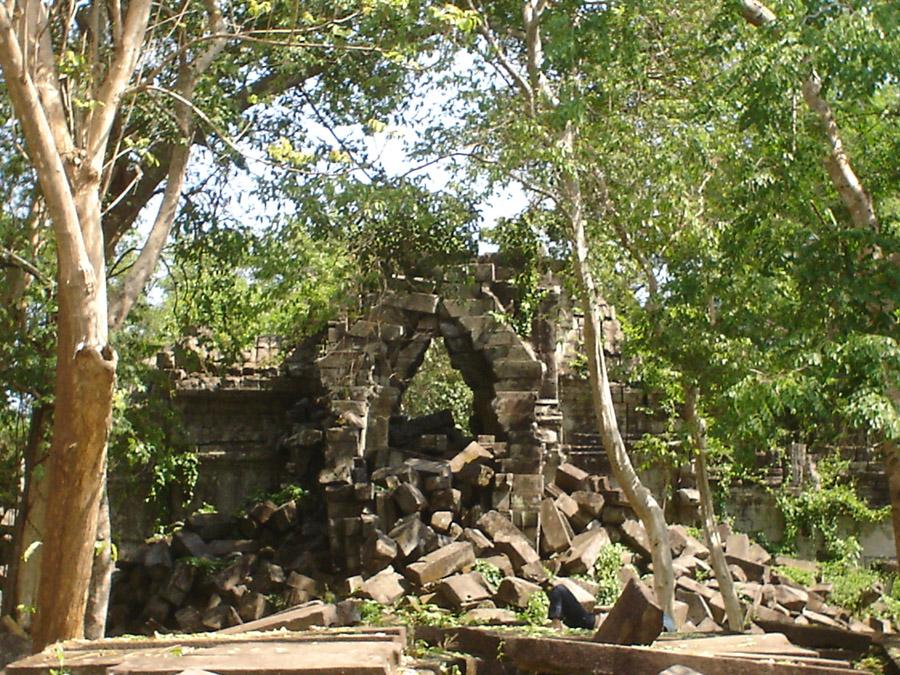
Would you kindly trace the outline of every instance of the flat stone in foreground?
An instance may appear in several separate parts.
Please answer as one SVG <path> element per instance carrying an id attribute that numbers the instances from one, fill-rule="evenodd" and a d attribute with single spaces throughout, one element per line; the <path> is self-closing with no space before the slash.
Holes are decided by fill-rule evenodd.
<path id="1" fill-rule="evenodd" d="M 61 644 L 63 665 L 74 675 L 98 674 L 133 675 L 175 675 L 186 672 L 206 671 L 223 675 L 283 675 L 304 674 L 329 675 L 384 675 L 397 672 L 406 636 L 402 628 L 356 629 L 310 633 L 297 632 L 259 633 L 251 635 L 200 634 L 189 636 L 113 639 L 98 641 L 73 641 Z M 7 666 L 7 675 L 38 675 L 60 666 L 60 659 L 55 647 Z"/>
<path id="2" fill-rule="evenodd" d="M 193 652 L 171 657 L 136 655 L 127 657 L 119 664 L 107 670 L 110 675 L 174 675 L 188 669 L 198 668 L 224 675 L 241 675 L 277 673 L 281 675 L 314 673 L 318 675 L 380 675 L 392 673 L 399 662 L 399 646 L 391 643 L 364 643 L 360 644 L 323 642 L 298 645 L 287 642 L 256 644 L 249 642 L 240 644 L 200 649 Z"/>

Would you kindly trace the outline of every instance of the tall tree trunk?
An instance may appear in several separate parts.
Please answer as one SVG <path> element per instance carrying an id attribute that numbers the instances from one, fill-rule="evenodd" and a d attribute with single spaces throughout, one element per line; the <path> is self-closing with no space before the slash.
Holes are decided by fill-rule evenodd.
<path id="1" fill-rule="evenodd" d="M 882 453 L 889 484 L 889 492 L 897 562 L 900 561 L 900 449 L 896 440 L 887 440 L 882 445 Z M 900 389 L 891 388 L 887 393 L 895 406 L 900 410 Z"/>
<path id="2" fill-rule="evenodd" d="M 627 499 L 646 529 L 650 543 L 654 572 L 654 589 L 659 603 L 667 614 L 674 619 L 674 576 L 666 523 L 663 511 L 651 492 L 643 485 L 632 464 L 618 427 L 602 343 L 602 323 L 599 313 L 600 298 L 589 266 L 587 241 L 584 229 L 583 203 L 578 177 L 568 172 L 563 178 L 563 191 L 573 236 L 573 257 L 580 289 L 585 324 L 584 329 L 585 348 L 587 352 L 593 406 L 600 434 L 615 477 Z M 570 151 L 574 143 L 573 130 L 567 128 L 564 148 Z"/>
<path id="3" fill-rule="evenodd" d="M 895 554 L 900 562 L 900 450 L 895 442 L 888 442 L 883 445 L 883 452 L 885 467 L 889 483 L 889 490 L 895 545 Z"/>
<path id="4" fill-rule="evenodd" d="M 33 641 L 36 651 L 57 640 L 83 637 L 88 585 L 91 575 L 98 514 L 106 459 L 106 445 L 111 424 L 112 401 L 117 358 L 106 342 L 106 306 L 105 283 L 78 288 L 61 282 L 54 425 L 49 462 L 46 531 L 54 533 L 43 544 L 40 588 L 33 632 Z M 104 272 L 102 266 L 95 278 L 99 282 Z"/>
<path id="5" fill-rule="evenodd" d="M 112 547 L 107 475 L 104 469 L 104 479 L 101 494 L 100 508 L 98 512 L 96 541 L 85 618 L 85 637 L 92 640 L 104 638 L 105 634 L 113 570 L 115 565 Z"/>
<path id="6" fill-rule="evenodd" d="M 707 465 L 706 423 L 697 413 L 697 405 L 699 394 L 697 387 L 686 385 L 684 415 L 690 431 L 695 454 L 696 477 L 700 499 L 703 529 L 710 551 L 712 565 L 724 603 L 729 628 L 737 633 L 743 630 L 743 615 L 730 572 L 727 565 L 717 525 L 710 486 Z"/>
<path id="7" fill-rule="evenodd" d="M 31 613 L 26 609 L 17 613 L 16 607 L 30 608 L 36 606 L 39 575 L 40 553 L 39 547 L 42 540 L 43 518 L 45 511 L 46 489 L 41 484 L 40 472 L 35 469 L 46 459 L 42 447 L 46 428 L 52 407 L 42 403 L 32 409 L 27 440 L 23 456 L 23 485 L 17 509 L 13 546 L 13 554 L 8 566 L 7 577 L 0 614 L 14 615 L 19 623 L 26 628 L 30 627 Z M 25 561 L 26 552 L 34 545 L 38 546 Z"/>

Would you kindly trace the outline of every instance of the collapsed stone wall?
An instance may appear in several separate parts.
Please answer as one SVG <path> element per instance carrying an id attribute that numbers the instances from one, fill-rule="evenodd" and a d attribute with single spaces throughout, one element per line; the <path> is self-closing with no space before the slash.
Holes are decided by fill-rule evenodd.
<path id="1" fill-rule="evenodd" d="M 538 507 L 543 481 L 552 480 L 555 467 L 564 460 L 598 475 L 611 474 L 595 426 L 589 384 L 576 367 L 584 322 L 553 278 L 545 278 L 545 295 L 533 322 L 531 340 L 522 340 L 502 318 L 517 302 L 510 272 L 487 257 L 461 274 L 458 270 L 435 280 L 394 279 L 386 293 L 365 298 L 359 320 L 334 322 L 320 339 L 287 348 L 274 338 L 260 338 L 237 365 L 222 367 L 195 337 L 159 355 L 159 364 L 176 382 L 176 401 L 200 457 L 200 477 L 193 506 L 207 501 L 224 512 L 235 513 L 248 497 L 288 481 L 321 484 L 329 509 L 332 554 L 340 568 L 358 569 L 364 516 L 379 514 L 376 502 L 363 499 L 344 504 L 345 491 L 339 488 L 380 468 L 399 465 L 412 455 L 424 458 L 458 450 L 465 444 L 458 438 L 447 447 L 449 436 L 424 433 L 401 451 L 390 437 L 390 421 L 432 340 L 443 339 L 453 363 L 474 393 L 473 433 L 491 446 L 497 459 L 497 474 L 487 486 L 484 506 L 506 505 L 508 517 L 537 544 Z M 646 433 L 661 433 L 666 425 L 653 394 L 626 383 L 613 384 L 614 405 L 628 446 Z M 779 540 L 784 526 L 766 495 L 757 488 L 733 489 L 730 511 L 741 530 L 764 533 L 771 542 Z M 669 476 L 653 470 L 643 475 L 649 485 L 660 490 L 667 484 L 679 488 L 668 504 L 671 519 L 688 523 L 696 516 L 697 504 L 688 467 Z M 128 494 L 112 484 L 114 524 L 124 556 L 149 534 L 152 518 L 145 510 L 115 508 Z M 863 491 L 877 506 L 886 502 L 886 483 L 879 462 L 864 452 L 856 452 L 853 466 Z M 613 307 L 604 306 L 604 342 L 615 373 L 622 335 Z M 872 554 L 891 553 L 880 530 L 870 534 Z M 179 495 L 173 495 L 172 512 L 181 516 Z M 779 472 L 772 485 L 780 485 L 785 475 Z"/>
<path id="2" fill-rule="evenodd" d="M 504 452 L 499 491 L 512 493 L 510 517 L 534 538 L 537 528 L 537 505 L 541 491 L 540 477 L 559 464 L 562 431 L 558 403 L 558 366 L 569 335 L 580 328 L 558 284 L 549 276 L 530 340 L 522 340 L 504 320 L 517 301 L 517 292 L 510 280 L 514 273 L 485 258 L 475 265 L 438 274 L 434 280 L 394 278 L 385 294 L 365 298 L 359 320 L 334 322 L 322 338 L 289 350 L 276 339 L 261 338 L 237 365 L 223 366 L 198 338 L 189 338 L 159 355 L 158 364 L 175 381 L 175 401 L 200 457 L 200 477 L 193 506 L 204 501 L 231 512 L 255 491 L 287 481 L 309 481 L 317 475 L 321 486 L 347 484 L 352 471 L 396 464 L 402 459 L 389 444 L 389 419 L 397 413 L 403 392 L 417 371 L 432 340 L 442 339 L 454 364 L 474 393 L 473 430 L 476 435 L 493 436 Z M 147 533 L 152 518 L 140 510 L 115 508 L 124 499 L 114 499 L 115 530 L 131 537 L 122 547 L 125 554 Z M 621 331 L 610 314 L 604 330 L 612 351 Z M 335 534 L 334 553 L 355 567 L 354 552 L 347 560 L 347 544 Z M 171 513 L 184 516 L 173 494 Z"/>

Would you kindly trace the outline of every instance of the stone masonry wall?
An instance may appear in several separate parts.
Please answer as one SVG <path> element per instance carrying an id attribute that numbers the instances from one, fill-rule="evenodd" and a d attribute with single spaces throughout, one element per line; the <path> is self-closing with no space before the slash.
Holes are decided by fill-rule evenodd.
<path id="1" fill-rule="evenodd" d="M 497 318 L 515 302 L 515 290 L 507 281 L 511 273 L 486 258 L 470 268 L 475 283 L 399 279 L 389 294 L 368 300 L 369 309 L 359 321 L 334 323 L 326 336 L 286 351 L 274 338 L 260 338 L 237 365 L 223 367 L 198 337 L 188 338 L 158 356 L 159 367 L 170 373 L 177 386 L 175 400 L 200 458 L 200 476 L 192 506 L 210 502 L 223 513 L 235 513 L 249 496 L 287 481 L 329 484 L 333 553 L 351 568 L 359 564 L 358 541 L 351 545 L 344 533 L 360 529 L 349 522 L 360 517 L 335 502 L 340 485 L 354 485 L 354 475 L 404 461 L 388 444 L 388 420 L 397 410 L 403 391 L 416 372 L 432 339 L 443 339 L 453 362 L 475 394 L 476 434 L 489 434 L 497 440 L 499 471 L 489 490 L 497 492 L 494 507 L 512 496 L 511 520 L 528 534 L 538 530 L 536 506 L 544 481 L 552 481 L 556 465 L 565 460 L 594 474 L 611 474 L 596 428 L 589 385 L 578 366 L 583 318 L 550 276 L 545 281 L 546 292 L 527 343 Z M 615 382 L 612 397 L 627 446 L 646 434 L 663 433 L 666 421 L 657 411 L 657 397 L 636 386 Z M 783 524 L 764 493 L 756 489 L 733 490 L 730 508 L 739 528 L 778 540 Z M 153 517 L 143 508 L 123 508 L 130 487 L 111 482 L 114 526 L 124 556 L 150 533 Z M 878 505 L 886 493 L 881 467 L 870 455 L 855 453 L 852 467 L 861 480 L 861 492 Z M 613 307 L 603 307 L 605 346 L 613 378 L 622 370 L 617 347 L 623 338 Z M 691 519 L 697 505 L 691 489 L 681 489 L 669 505 L 681 519 Z M 643 472 L 643 479 L 657 494 L 678 479 L 652 470 Z M 181 495 L 173 495 L 171 512 L 181 516 Z M 865 536 L 879 543 L 885 535 L 879 529 Z M 533 483 L 533 489 L 516 497 L 515 491 Z"/>

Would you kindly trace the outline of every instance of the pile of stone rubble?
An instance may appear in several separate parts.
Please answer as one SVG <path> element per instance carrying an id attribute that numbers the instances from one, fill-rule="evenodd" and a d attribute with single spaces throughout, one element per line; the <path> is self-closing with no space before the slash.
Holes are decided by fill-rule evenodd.
<path id="1" fill-rule="evenodd" d="M 114 582 L 109 633 L 218 630 L 258 619 L 279 610 L 318 599 L 331 603 L 346 598 L 368 598 L 388 606 L 403 602 L 432 603 L 479 623 L 516 623 L 517 615 L 548 582 L 565 584 L 585 607 L 594 611 L 599 587 L 591 575 L 604 547 L 616 542 L 628 547 L 620 577 L 623 587 L 630 577 L 652 573 L 646 532 L 618 489 L 605 477 L 590 475 L 571 464 L 562 464 L 542 492 L 538 546 L 504 514 L 504 505 L 488 487 L 496 484 L 494 464 L 503 447 L 490 437 L 481 437 L 447 459 L 412 457 L 370 473 L 360 471 L 352 485 L 330 485 L 325 490 L 329 516 L 343 509 L 360 530 L 341 534 L 359 543 L 359 568 L 338 573 L 332 568 L 325 533 L 340 522 L 324 522 L 320 499 L 281 502 L 260 501 L 239 516 L 196 513 L 175 533 L 145 545 L 136 560 L 121 563 Z M 891 632 L 885 621 L 855 622 L 844 609 L 827 604 L 831 586 L 822 583 L 806 589 L 778 571 L 784 566 L 814 570 L 814 563 L 775 558 L 746 536 L 723 529 L 727 561 L 748 616 L 757 623 L 788 622 L 868 632 Z M 724 603 L 708 562 L 709 550 L 683 527 L 674 524 L 669 531 L 677 583 L 676 623 L 687 631 L 719 631 L 725 624 Z M 353 622 L 354 612 L 328 610 L 316 614 L 321 623 Z M 498 569 L 503 581 L 481 572 Z"/>

